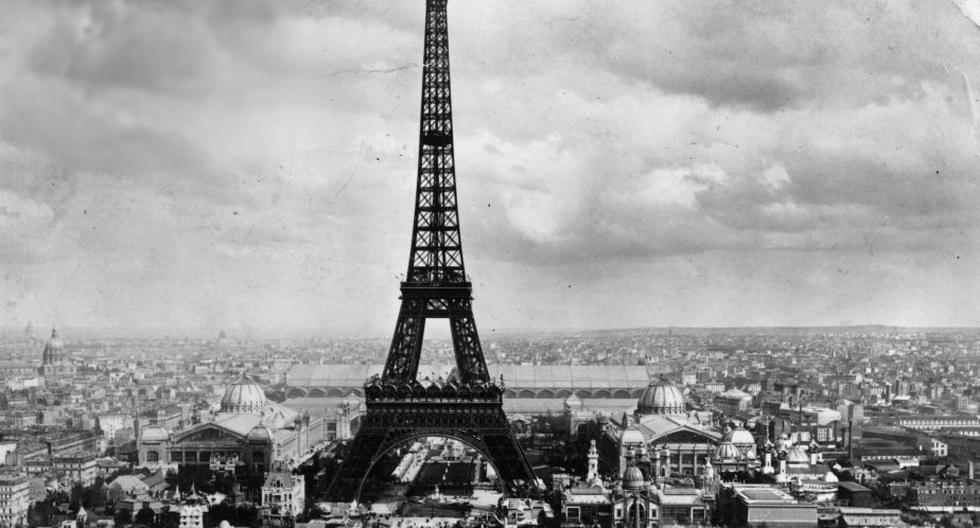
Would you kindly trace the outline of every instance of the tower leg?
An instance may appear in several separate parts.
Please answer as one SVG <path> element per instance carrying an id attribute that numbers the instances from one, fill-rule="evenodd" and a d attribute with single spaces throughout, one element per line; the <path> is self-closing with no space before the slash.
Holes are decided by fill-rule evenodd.
<path id="1" fill-rule="evenodd" d="M 380 432 L 359 431 L 359 432 L 349 446 L 349 450 L 337 471 L 327 493 L 327 500 L 333 502 L 350 502 L 358 498 L 362 484 L 367 479 L 367 473 L 373 462 L 382 454 L 382 446 L 384 442 L 385 435 Z"/>

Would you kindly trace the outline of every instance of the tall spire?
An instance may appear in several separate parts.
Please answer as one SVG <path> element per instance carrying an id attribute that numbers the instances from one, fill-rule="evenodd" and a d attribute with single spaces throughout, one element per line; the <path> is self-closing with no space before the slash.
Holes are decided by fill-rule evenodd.
<path id="1" fill-rule="evenodd" d="M 455 174 L 448 32 L 446 0 L 430 0 L 427 7 L 423 69 L 422 100 L 420 114 L 418 173 L 413 235 L 407 277 L 408 283 L 463 283 L 465 279 L 458 218 Z"/>
<path id="2" fill-rule="evenodd" d="M 409 382 L 417 377 L 426 318 L 449 318 L 459 378 L 464 383 L 490 384 L 490 380 L 472 312 L 472 286 L 467 280 L 463 262 L 456 190 L 446 0 L 427 0 L 425 42 L 419 137 L 419 154 L 412 240 L 406 280 L 401 284 L 402 304 L 382 378 L 389 382 Z"/>

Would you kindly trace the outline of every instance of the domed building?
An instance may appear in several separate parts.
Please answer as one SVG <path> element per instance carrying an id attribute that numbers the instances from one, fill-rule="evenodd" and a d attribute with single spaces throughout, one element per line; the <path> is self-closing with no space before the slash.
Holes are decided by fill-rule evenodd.
<path id="1" fill-rule="evenodd" d="M 682 391 L 666 379 L 662 378 L 651 383 L 638 399 L 636 412 L 632 415 L 625 414 L 620 421 L 609 420 L 604 428 L 603 451 L 611 458 L 618 457 L 620 476 L 626 470 L 628 453 L 638 453 L 637 466 L 653 478 L 665 478 L 671 476 L 693 476 L 702 474 L 706 463 L 722 439 L 722 435 L 709 426 L 711 418 L 710 414 L 687 409 L 686 400 Z"/>
<path id="2" fill-rule="evenodd" d="M 40 375 L 44 377 L 47 382 L 62 379 L 60 380 L 71 379 L 76 373 L 76 367 L 68 361 L 63 340 L 58 334 L 57 330 L 53 328 L 50 338 L 45 345 L 42 355 L 42 365 L 40 369 Z"/>
<path id="3" fill-rule="evenodd" d="M 747 471 L 750 467 L 755 465 L 754 458 L 750 459 L 735 443 L 730 440 L 724 440 L 718 447 L 712 459 L 712 466 L 716 469 L 719 474 L 726 472 L 735 473 Z"/>
<path id="4" fill-rule="evenodd" d="M 662 378 L 658 382 L 650 384 L 643 393 L 638 403 L 636 411 L 638 415 L 665 415 L 682 416 L 686 414 L 685 399 L 682 392 L 675 386 Z"/>
<path id="5" fill-rule="evenodd" d="M 250 471 L 264 471 L 274 461 L 301 457 L 310 452 L 314 445 L 324 437 L 325 429 L 321 418 L 313 418 L 267 399 L 261 386 L 244 374 L 226 388 L 217 413 L 204 417 L 200 422 L 179 430 L 169 431 L 157 426 L 143 427 L 137 440 L 140 464 L 150 466 L 173 465 L 208 465 L 213 468 L 237 468 L 243 465 Z"/>
<path id="6" fill-rule="evenodd" d="M 740 426 L 728 432 L 724 437 L 724 441 L 732 443 L 747 459 L 757 459 L 757 443 L 755 438 L 752 433 L 743 427 Z"/>
<path id="7" fill-rule="evenodd" d="M 245 413 L 260 414 L 264 411 L 269 403 L 261 386 L 243 375 L 239 380 L 228 387 L 223 395 L 220 408 L 222 413 L 234 413 L 241 414 Z"/>
<path id="8" fill-rule="evenodd" d="M 720 444 L 716 452 L 716 459 L 723 461 L 736 461 L 742 459 L 743 455 L 733 443 L 729 441 L 726 441 Z"/>
<path id="9" fill-rule="evenodd" d="M 632 453 L 628 458 L 620 484 L 611 492 L 613 518 L 615 525 L 625 528 L 651 528 L 657 524 L 658 514 L 658 507 L 654 499 L 655 494 L 651 488 L 649 480 L 634 462 Z"/>

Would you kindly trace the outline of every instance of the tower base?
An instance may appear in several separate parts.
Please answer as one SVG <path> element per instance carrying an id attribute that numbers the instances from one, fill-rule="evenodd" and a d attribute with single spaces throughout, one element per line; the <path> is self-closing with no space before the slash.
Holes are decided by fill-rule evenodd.
<path id="1" fill-rule="evenodd" d="M 327 492 L 326 500 L 333 502 L 350 502 L 359 498 L 366 479 L 377 462 L 389 451 L 416 439 L 429 436 L 449 437 L 460 441 L 477 450 L 495 469 L 510 492 L 522 486 L 537 486 L 534 474 L 508 423 L 502 407 L 502 389 L 494 384 L 459 385 L 452 382 L 423 384 L 416 381 L 402 385 L 384 384 L 377 378 L 365 386 L 367 410 L 360 427 Z"/>

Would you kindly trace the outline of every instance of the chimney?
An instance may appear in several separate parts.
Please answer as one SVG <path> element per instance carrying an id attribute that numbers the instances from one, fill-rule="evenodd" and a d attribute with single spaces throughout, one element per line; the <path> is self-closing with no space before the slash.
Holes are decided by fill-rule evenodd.
<path id="1" fill-rule="evenodd" d="M 971 459 L 968 463 L 968 479 L 972 481 L 973 479 L 974 481 L 974 463 Z"/>

